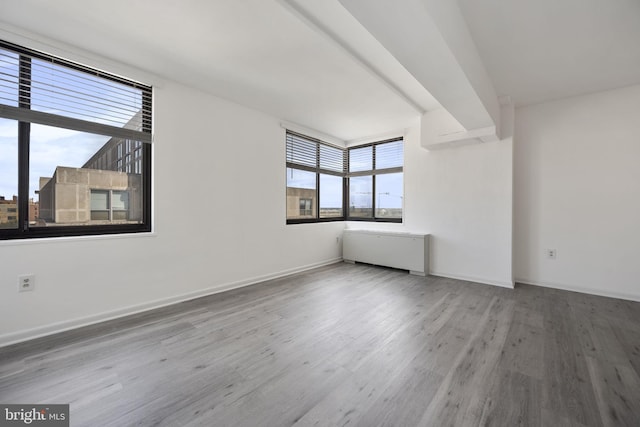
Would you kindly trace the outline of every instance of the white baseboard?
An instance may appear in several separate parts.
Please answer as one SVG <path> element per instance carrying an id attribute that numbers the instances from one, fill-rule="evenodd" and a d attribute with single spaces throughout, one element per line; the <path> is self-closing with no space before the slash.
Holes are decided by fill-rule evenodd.
<path id="1" fill-rule="evenodd" d="M 514 282 L 500 281 L 478 277 L 470 276 L 464 276 L 460 275 L 434 271 L 430 271 L 429 275 L 460 280 L 473 282 L 512 289 L 514 288 Z"/>
<path id="2" fill-rule="evenodd" d="M 628 300 L 636 302 L 640 302 L 640 294 L 630 294 L 613 291 L 570 285 L 562 283 L 550 282 L 544 282 L 534 281 L 530 279 L 522 278 L 516 278 L 515 282 L 535 286 L 557 289 L 582 293 L 599 296 Z"/>
<path id="3" fill-rule="evenodd" d="M 0 335 L 0 347 L 6 346 L 78 328 L 143 312 L 198 298 L 247 286 L 328 265 L 341 262 L 343 258 L 337 258 L 324 261 L 269 274 L 246 279 L 196 291 L 125 307 L 97 314 L 59 322 L 26 330 Z"/>

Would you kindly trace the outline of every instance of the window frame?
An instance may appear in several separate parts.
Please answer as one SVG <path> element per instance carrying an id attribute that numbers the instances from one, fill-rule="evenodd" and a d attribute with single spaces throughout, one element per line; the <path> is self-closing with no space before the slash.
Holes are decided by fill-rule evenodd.
<path id="1" fill-rule="evenodd" d="M 347 180 L 347 201 L 350 201 L 350 178 L 357 177 L 372 176 L 372 196 L 371 202 L 372 217 L 367 217 L 351 216 L 349 206 L 345 206 L 346 212 L 346 221 L 371 222 L 398 223 L 403 223 L 404 219 L 404 149 L 403 152 L 403 166 L 380 169 L 376 168 L 376 147 L 380 145 L 401 141 L 404 143 L 403 137 L 399 137 L 353 146 L 347 148 L 348 151 L 368 147 L 372 147 L 372 169 L 368 170 L 361 170 L 350 172 L 350 155 L 347 156 L 347 170 L 346 174 Z M 376 186 L 377 176 L 394 173 L 403 173 L 402 216 L 399 218 L 388 218 L 376 216 Z"/>
<path id="2" fill-rule="evenodd" d="M 312 201 L 313 218 L 286 218 L 286 224 L 292 224 L 345 221 L 345 215 L 344 206 L 345 196 L 344 192 L 345 186 L 344 168 L 345 162 L 345 149 L 341 147 L 323 141 L 294 131 L 286 130 L 285 142 L 288 138 L 288 134 L 315 144 L 315 166 L 301 164 L 293 162 L 287 160 L 285 170 L 292 169 L 315 173 L 315 187 L 316 201 L 315 206 Z M 320 214 L 320 180 L 320 174 L 334 175 L 343 179 L 342 187 L 343 191 L 342 198 L 342 215 L 333 217 L 321 217 Z M 341 150 L 343 156 L 341 172 L 321 167 L 321 158 L 320 153 L 322 145 L 332 148 Z M 285 183 L 285 192 L 288 187 Z"/>
<path id="3" fill-rule="evenodd" d="M 300 133 L 286 129 L 286 141 L 289 134 L 316 144 L 316 153 L 315 166 L 300 164 L 287 160 L 285 170 L 293 169 L 316 173 L 316 183 L 315 187 L 316 199 L 314 210 L 314 218 L 286 218 L 286 224 L 318 223 L 323 222 L 348 221 L 369 222 L 403 223 L 404 219 L 404 149 L 402 166 L 380 169 L 376 169 L 375 156 L 377 146 L 384 144 L 401 141 L 404 147 L 404 137 L 398 137 L 347 147 L 340 147 Z M 398 218 L 380 217 L 376 216 L 376 176 L 394 173 L 403 173 L 402 216 Z M 321 204 L 320 195 L 320 174 L 327 174 L 342 177 L 342 215 L 333 217 L 320 217 L 320 208 Z M 372 217 L 356 217 L 350 215 L 350 178 L 361 176 L 372 176 Z M 343 153 L 343 168 L 341 172 L 320 168 L 320 145 L 322 145 L 340 149 Z M 371 147 L 371 161 L 372 169 L 350 172 L 350 151 L 366 147 Z"/>
<path id="4" fill-rule="evenodd" d="M 18 55 L 19 82 L 18 89 L 24 93 L 26 87 L 30 97 L 32 84 L 31 77 L 31 58 L 47 61 L 54 65 L 68 68 L 72 70 L 129 86 L 141 90 L 141 101 L 143 112 L 140 131 L 133 131 L 126 129 L 119 130 L 113 126 L 114 130 L 110 131 L 107 126 L 88 120 L 79 119 L 31 110 L 30 102 L 19 98 L 18 108 L 0 102 L 0 118 L 17 121 L 18 167 L 18 228 L 0 228 L 0 241 L 6 240 L 124 234 L 152 232 L 152 109 L 153 87 L 143 84 L 23 46 L 0 39 L 0 48 Z M 141 143 L 141 195 L 142 213 L 140 222 L 132 224 L 119 223 L 109 224 L 94 224 L 90 221 L 82 225 L 64 225 L 32 226 L 29 222 L 29 177 L 30 137 L 31 123 L 109 136 L 113 138 L 131 138 Z M 137 139 L 133 132 L 146 135 L 143 140 Z"/>

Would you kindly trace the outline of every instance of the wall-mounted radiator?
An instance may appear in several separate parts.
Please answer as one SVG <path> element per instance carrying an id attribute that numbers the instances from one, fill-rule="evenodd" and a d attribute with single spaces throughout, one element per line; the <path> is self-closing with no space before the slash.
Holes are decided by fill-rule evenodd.
<path id="1" fill-rule="evenodd" d="M 429 264 L 429 234 L 423 234 L 361 230 L 345 230 L 343 236 L 343 259 L 347 262 L 361 262 L 407 270 L 412 274 L 424 276 L 428 274 Z"/>

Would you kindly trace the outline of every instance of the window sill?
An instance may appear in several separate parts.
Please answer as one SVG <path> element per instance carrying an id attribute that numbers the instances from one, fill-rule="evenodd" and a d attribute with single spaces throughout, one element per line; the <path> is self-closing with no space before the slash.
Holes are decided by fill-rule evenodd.
<path id="1" fill-rule="evenodd" d="M 31 245 L 38 244 L 65 243 L 77 241 L 94 241 L 114 239 L 129 239 L 152 238 L 157 237 L 157 233 L 153 231 L 151 232 L 129 233 L 76 236 L 47 237 L 37 238 L 0 240 L 0 247 L 9 246 Z"/>
<path id="2" fill-rule="evenodd" d="M 340 217 L 340 218 L 303 219 L 287 219 L 287 225 L 298 224 L 311 224 L 315 223 L 338 222 L 357 222 L 380 223 L 397 223 L 402 224 L 404 219 L 396 218 L 389 218 L 385 219 L 379 218 L 374 219 L 370 218 L 344 218 Z"/>

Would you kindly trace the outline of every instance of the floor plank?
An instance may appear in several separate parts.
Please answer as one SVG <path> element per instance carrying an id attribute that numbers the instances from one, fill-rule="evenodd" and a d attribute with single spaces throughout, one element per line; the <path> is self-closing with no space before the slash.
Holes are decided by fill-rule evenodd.
<path id="1" fill-rule="evenodd" d="M 337 264 L 12 346 L 0 348 L 0 403 L 70 403 L 72 426 L 214 425 L 219 426 L 480 426 L 637 426 L 640 419 L 640 303 L 523 285 L 512 290 L 439 277 L 416 277 L 401 271 L 358 264 Z"/>

